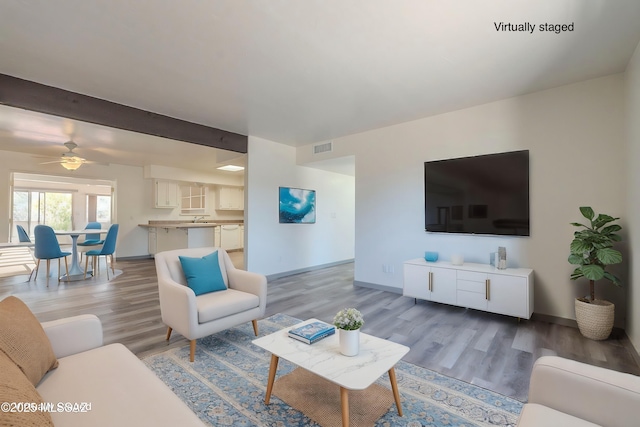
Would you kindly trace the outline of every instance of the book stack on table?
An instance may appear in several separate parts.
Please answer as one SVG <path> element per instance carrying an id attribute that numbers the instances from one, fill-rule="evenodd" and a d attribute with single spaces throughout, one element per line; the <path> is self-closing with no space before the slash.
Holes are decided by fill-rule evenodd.
<path id="1" fill-rule="evenodd" d="M 295 339 L 306 343 L 311 344 L 335 333 L 335 326 L 329 324 L 321 321 L 314 321 L 314 322 L 292 329 L 288 331 L 288 336 Z"/>

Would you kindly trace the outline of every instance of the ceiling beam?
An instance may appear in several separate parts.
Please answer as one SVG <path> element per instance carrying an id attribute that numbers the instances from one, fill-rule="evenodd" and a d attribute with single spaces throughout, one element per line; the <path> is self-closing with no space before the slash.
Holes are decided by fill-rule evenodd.
<path id="1" fill-rule="evenodd" d="M 6 75 L 0 73 L 0 104 L 120 129 L 232 151 L 240 153 L 247 153 L 247 136 L 242 135 L 190 122 L 81 94 Z"/>

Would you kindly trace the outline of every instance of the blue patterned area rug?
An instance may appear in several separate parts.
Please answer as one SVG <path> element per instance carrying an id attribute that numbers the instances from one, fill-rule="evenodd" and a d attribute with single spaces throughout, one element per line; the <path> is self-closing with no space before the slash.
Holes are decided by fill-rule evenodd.
<path id="1" fill-rule="evenodd" d="M 251 324 L 247 323 L 211 336 L 198 340 L 194 364 L 189 362 L 189 345 L 144 358 L 143 362 L 159 376 L 205 423 L 215 426 L 319 426 L 313 421 L 272 394 L 270 405 L 264 405 L 264 400 L 271 354 L 250 343 L 255 338 Z M 422 426 L 515 426 L 523 404 L 518 401 L 479 387 L 442 375 L 430 370 L 400 361 L 395 368 L 402 403 L 403 417 L 398 416 L 395 404 L 374 425 L 378 427 L 401 426 L 417 427 Z M 260 337 L 301 321 L 283 314 L 278 314 L 259 321 Z M 295 369 L 294 365 L 281 359 L 278 368 L 276 380 Z M 389 389 L 389 378 L 384 374 L 377 383 Z"/>

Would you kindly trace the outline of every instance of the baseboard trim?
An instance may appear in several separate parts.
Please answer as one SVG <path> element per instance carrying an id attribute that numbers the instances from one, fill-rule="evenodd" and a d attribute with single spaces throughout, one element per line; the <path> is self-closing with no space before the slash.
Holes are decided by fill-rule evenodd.
<path id="1" fill-rule="evenodd" d="M 314 266 L 307 267 L 299 269 L 278 273 L 271 274 L 266 276 L 268 281 L 274 280 L 302 273 L 313 271 L 335 266 L 354 262 L 354 259 L 346 259 L 348 260 L 343 260 L 325 264 Z"/>
<path id="2" fill-rule="evenodd" d="M 366 282 L 358 281 L 354 280 L 352 285 L 367 288 L 384 291 L 397 294 L 402 294 L 403 290 L 400 288 L 384 285 L 377 284 Z"/>
<path id="3" fill-rule="evenodd" d="M 570 319 L 549 315 L 537 313 L 534 312 L 531 317 L 531 320 L 539 321 L 549 323 L 576 328 L 578 328 L 576 320 Z"/>

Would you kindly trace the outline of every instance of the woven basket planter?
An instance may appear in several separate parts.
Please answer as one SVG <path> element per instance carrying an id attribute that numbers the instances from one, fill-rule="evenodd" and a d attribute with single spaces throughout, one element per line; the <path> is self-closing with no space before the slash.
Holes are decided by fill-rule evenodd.
<path id="1" fill-rule="evenodd" d="M 608 338 L 612 330 L 614 322 L 614 311 L 615 307 L 613 303 L 603 300 L 594 300 L 591 304 L 575 299 L 575 310 L 578 327 L 582 335 L 590 339 L 597 340 L 604 340 Z"/>

